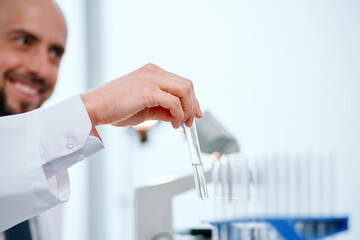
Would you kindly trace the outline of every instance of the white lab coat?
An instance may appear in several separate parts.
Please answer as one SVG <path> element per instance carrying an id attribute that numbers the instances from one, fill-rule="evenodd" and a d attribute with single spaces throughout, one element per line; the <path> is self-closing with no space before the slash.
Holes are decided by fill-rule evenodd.
<path id="1" fill-rule="evenodd" d="M 35 217 L 53 207 L 68 200 L 70 191 L 67 168 L 100 150 L 104 147 L 101 141 L 90 134 L 91 128 L 91 123 L 86 110 L 79 96 L 75 96 L 48 108 L 41 108 L 27 113 L 9 116 L 0 117 L 0 240 L 4 237 L 1 232 L 25 220 Z M 50 239 L 45 237 L 41 222 L 50 222 L 45 219 L 54 214 L 50 211 L 30 221 L 30 227 L 33 232 L 34 239 Z M 50 231 L 52 227 L 46 226 Z"/>

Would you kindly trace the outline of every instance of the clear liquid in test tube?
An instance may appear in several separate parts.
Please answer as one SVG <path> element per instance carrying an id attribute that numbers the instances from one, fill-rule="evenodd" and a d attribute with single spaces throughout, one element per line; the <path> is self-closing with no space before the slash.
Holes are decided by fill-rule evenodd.
<path id="1" fill-rule="evenodd" d="M 208 194 L 206 182 L 204 174 L 203 166 L 201 161 L 199 144 L 195 121 L 194 121 L 191 127 L 187 127 L 186 125 L 182 125 L 188 145 L 193 170 L 195 185 L 196 190 L 197 188 L 198 195 L 200 199 L 205 200 L 208 198 Z"/>

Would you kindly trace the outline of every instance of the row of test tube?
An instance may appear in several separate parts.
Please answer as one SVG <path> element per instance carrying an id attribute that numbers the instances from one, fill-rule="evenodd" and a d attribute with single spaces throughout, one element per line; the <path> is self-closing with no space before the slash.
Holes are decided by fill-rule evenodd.
<path id="1" fill-rule="evenodd" d="M 325 217 L 334 215 L 335 180 L 336 176 L 334 171 L 335 159 L 332 155 L 325 156 L 306 154 L 294 156 L 286 155 L 278 155 L 253 158 L 244 157 L 238 154 L 221 155 L 213 160 L 212 171 L 214 214 L 214 219 L 220 221 L 236 219 L 267 218 L 276 217 L 288 218 L 295 217 Z M 240 236 L 231 237 L 225 236 L 229 231 L 222 231 L 221 240 L 233 239 L 258 240 L 279 240 L 283 238 L 265 223 L 255 222 L 248 223 L 242 222 L 234 224 L 233 228 L 238 230 L 232 233 Z M 214 236 L 214 240 L 218 239 Z"/>

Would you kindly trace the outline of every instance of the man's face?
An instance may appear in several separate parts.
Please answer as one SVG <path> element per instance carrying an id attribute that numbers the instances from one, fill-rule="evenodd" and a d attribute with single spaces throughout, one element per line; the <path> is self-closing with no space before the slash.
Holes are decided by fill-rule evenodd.
<path id="1" fill-rule="evenodd" d="M 50 0 L 0 0 L 0 107 L 9 114 L 15 114 L 29 111 L 38 108 L 53 92 L 57 78 L 60 61 L 64 52 L 67 35 L 67 29 L 65 21 L 62 14 L 55 4 Z"/>

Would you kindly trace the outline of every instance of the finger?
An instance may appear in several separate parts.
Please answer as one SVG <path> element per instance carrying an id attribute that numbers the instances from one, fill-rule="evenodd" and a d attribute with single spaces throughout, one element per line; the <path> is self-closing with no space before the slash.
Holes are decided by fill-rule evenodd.
<path id="1" fill-rule="evenodd" d="M 184 113 L 184 118 L 181 124 L 182 124 L 190 117 L 194 110 L 194 101 L 195 97 L 194 96 L 193 85 L 191 81 L 186 79 L 171 79 L 174 81 L 169 81 L 169 79 L 168 79 L 161 89 L 165 91 L 171 93 L 171 94 L 176 96 L 180 99 L 182 108 Z"/>
<path id="2" fill-rule="evenodd" d="M 197 107 L 196 110 L 197 108 L 196 113 L 196 117 L 198 118 L 202 118 L 202 113 L 198 99 L 196 99 L 196 103 Z"/>
<path id="3" fill-rule="evenodd" d="M 172 125 L 174 128 L 178 128 L 181 124 L 184 118 L 184 112 L 179 98 L 168 93 L 162 91 L 158 91 L 158 93 L 154 94 L 155 96 L 154 105 L 150 106 L 148 106 L 152 108 L 152 112 L 150 112 L 154 115 L 150 117 L 152 118 L 156 117 L 156 113 L 161 114 L 161 112 L 157 111 L 158 112 L 154 111 L 158 109 L 157 107 L 161 107 L 168 110 L 173 118 L 169 121 L 171 121 Z M 159 115 L 162 116 L 163 118 L 163 115 Z M 160 120 L 162 119 L 157 119 Z"/>
<path id="4" fill-rule="evenodd" d="M 174 118 L 172 114 L 171 114 L 169 109 L 166 109 L 162 107 L 153 107 L 152 109 L 151 107 L 147 120 L 157 120 L 169 122 L 173 121 Z"/>
<path id="5" fill-rule="evenodd" d="M 189 127 L 191 127 L 191 126 L 193 123 L 194 117 L 196 116 L 192 115 L 185 121 L 185 123 L 184 124 Z"/>
<path id="6" fill-rule="evenodd" d="M 202 118 L 202 112 L 200 108 L 199 103 L 197 99 L 195 99 L 195 105 L 193 114 L 185 121 L 186 126 L 190 127 L 192 125 L 195 118 L 195 117 L 198 118 Z"/>
<path id="7" fill-rule="evenodd" d="M 192 114 L 190 116 L 186 121 L 186 125 L 190 127 L 192 124 L 195 117 L 202 117 L 202 115 L 201 111 L 199 107 L 199 104 L 197 99 L 195 99 L 194 104 L 194 110 Z M 200 111 L 200 115 L 199 113 Z"/>
<path id="8" fill-rule="evenodd" d="M 201 118 L 202 116 L 201 110 L 200 110 L 198 101 L 199 100 L 195 99 L 195 103 L 194 110 L 193 112 L 185 122 L 186 126 L 190 127 L 192 125 L 195 118 L 196 117 Z"/>

